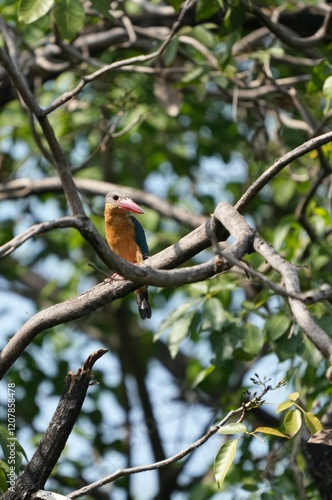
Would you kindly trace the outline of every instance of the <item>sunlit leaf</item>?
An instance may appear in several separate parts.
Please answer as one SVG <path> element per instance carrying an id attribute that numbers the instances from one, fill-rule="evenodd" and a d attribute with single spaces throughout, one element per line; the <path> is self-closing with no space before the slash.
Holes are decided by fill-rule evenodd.
<path id="1" fill-rule="evenodd" d="M 67 39 L 71 39 L 78 34 L 84 25 L 85 15 L 84 9 L 82 3 L 78 0 L 55 0 L 54 7 L 54 17 L 57 27 L 62 38 Z"/>
<path id="2" fill-rule="evenodd" d="M 232 464 L 235 457 L 238 441 L 238 439 L 234 440 L 228 441 L 221 446 L 215 459 L 214 469 L 215 473 L 215 477 L 217 484 L 218 488 L 220 489 L 223 482 Z"/>
<path id="3" fill-rule="evenodd" d="M 308 429 L 311 434 L 315 434 L 323 429 L 323 427 L 319 419 L 314 415 L 310 412 L 304 412 L 304 417 L 305 423 Z"/>
<path id="4" fill-rule="evenodd" d="M 20 22 L 27 23 L 31 23 L 37 20 L 46 14 L 50 10 L 54 3 L 54 0 L 20 0 L 18 7 L 18 18 Z"/>
<path id="5" fill-rule="evenodd" d="M 289 436 L 288 436 L 276 429 L 268 427 L 258 427 L 252 432 L 256 433 L 259 432 L 264 434 L 271 435 L 278 437 L 286 438 L 289 439 Z"/>
<path id="6" fill-rule="evenodd" d="M 300 394 L 297 392 L 296 392 L 289 394 L 288 397 L 289 400 L 294 402 L 299 398 Z"/>
<path id="7" fill-rule="evenodd" d="M 191 311 L 185 315 L 177 320 L 170 328 L 168 333 L 167 342 L 172 358 L 176 356 L 179 350 L 181 344 L 189 334 L 189 328 L 194 316 L 197 311 Z"/>
<path id="8" fill-rule="evenodd" d="M 302 424 L 302 417 L 301 412 L 298 408 L 294 410 L 290 410 L 285 416 L 283 423 L 286 431 L 290 436 L 294 436 L 300 429 Z"/>
<path id="9" fill-rule="evenodd" d="M 233 434 L 237 434 L 245 432 L 247 432 L 247 428 L 245 424 L 241 423 L 231 423 L 221 427 L 220 428 L 218 431 L 218 434 L 224 434 L 222 435 Z"/>

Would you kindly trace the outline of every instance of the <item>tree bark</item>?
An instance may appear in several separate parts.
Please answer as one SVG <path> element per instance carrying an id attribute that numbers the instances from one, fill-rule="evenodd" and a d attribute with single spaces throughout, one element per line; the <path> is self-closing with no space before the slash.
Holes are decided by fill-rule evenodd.
<path id="1" fill-rule="evenodd" d="M 2 497 L 3 500 L 21 500 L 25 498 L 33 498 L 33 495 L 43 488 L 53 469 L 57 463 L 75 424 L 86 396 L 87 391 L 92 378 L 91 373 L 92 368 L 95 362 L 108 351 L 106 349 L 101 349 L 91 354 L 80 369 L 75 373 L 69 372 L 66 378 L 64 390 L 55 412 L 49 425 L 42 439 L 31 460 L 28 464 L 24 472 L 20 475 L 15 484 Z"/>

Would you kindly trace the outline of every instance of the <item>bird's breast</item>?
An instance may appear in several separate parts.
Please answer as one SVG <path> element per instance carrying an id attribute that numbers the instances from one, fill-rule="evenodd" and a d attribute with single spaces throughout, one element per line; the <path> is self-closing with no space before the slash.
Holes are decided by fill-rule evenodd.
<path id="1" fill-rule="evenodd" d="M 105 226 L 106 238 L 111 250 L 124 259 L 134 263 L 141 263 L 143 260 L 141 251 L 135 240 L 135 230 L 132 221 L 126 216 L 122 216 L 109 214 L 105 214 Z"/>

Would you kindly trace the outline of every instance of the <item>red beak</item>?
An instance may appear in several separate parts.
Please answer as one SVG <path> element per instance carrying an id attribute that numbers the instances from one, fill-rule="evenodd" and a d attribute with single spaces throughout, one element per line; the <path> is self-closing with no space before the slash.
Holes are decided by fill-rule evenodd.
<path id="1" fill-rule="evenodd" d="M 132 199 L 128 197 L 129 198 L 122 198 L 118 203 L 118 207 L 122 209 L 126 210 L 133 213 L 141 214 L 145 213 L 144 210 L 139 207 Z"/>

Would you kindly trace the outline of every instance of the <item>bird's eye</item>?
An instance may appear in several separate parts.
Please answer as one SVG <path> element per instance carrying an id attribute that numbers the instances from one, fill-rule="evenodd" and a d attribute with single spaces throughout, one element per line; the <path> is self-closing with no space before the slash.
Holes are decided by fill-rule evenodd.
<path id="1" fill-rule="evenodd" d="M 113 200 L 116 201 L 120 198 L 119 197 L 118 195 L 113 195 Z"/>

